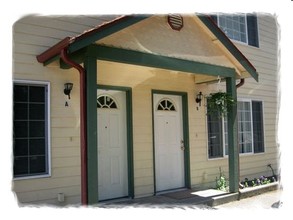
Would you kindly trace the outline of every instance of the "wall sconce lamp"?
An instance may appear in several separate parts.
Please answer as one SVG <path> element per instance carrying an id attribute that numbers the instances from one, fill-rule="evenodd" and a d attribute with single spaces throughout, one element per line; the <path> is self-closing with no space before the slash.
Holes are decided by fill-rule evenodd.
<path id="1" fill-rule="evenodd" d="M 69 100 L 70 98 L 70 94 L 73 87 L 73 83 L 65 83 L 64 86 L 64 94 L 68 96 Z"/>
<path id="2" fill-rule="evenodd" d="M 200 107 L 201 105 L 201 103 L 203 95 L 202 92 L 200 92 L 196 95 L 196 99 L 195 100 L 197 104 L 198 102 Z"/>

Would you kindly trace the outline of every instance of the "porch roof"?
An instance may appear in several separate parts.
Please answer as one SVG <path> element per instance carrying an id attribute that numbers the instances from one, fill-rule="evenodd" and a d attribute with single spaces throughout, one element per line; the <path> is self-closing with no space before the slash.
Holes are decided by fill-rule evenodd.
<path id="1" fill-rule="evenodd" d="M 150 64 L 146 61 L 146 66 L 170 69 L 176 66 L 176 71 L 191 72 L 196 73 L 197 70 L 192 71 L 192 63 L 196 66 L 201 65 L 200 70 L 211 67 L 216 67 L 215 74 L 208 74 L 204 71 L 198 71 L 198 75 L 195 79 L 197 83 L 215 80 L 218 75 L 225 77 L 235 69 L 237 78 L 243 78 L 252 77 L 258 82 L 258 75 L 256 70 L 246 57 L 242 54 L 229 38 L 218 27 L 208 15 L 197 15 L 193 14 L 184 16 L 184 28 L 180 31 L 175 31 L 166 26 L 165 17 L 157 15 L 131 15 L 119 16 L 115 19 L 104 23 L 77 36 L 73 37 L 67 37 L 41 54 L 37 56 L 37 60 L 45 65 L 58 58 L 62 49 L 66 48 L 71 54 L 93 44 L 100 46 L 96 48 L 104 47 L 109 50 L 104 51 L 126 52 L 130 55 L 133 54 L 134 58 L 138 55 L 155 60 L 156 56 L 159 60 L 164 60 L 165 64 L 161 65 L 155 61 Z M 100 52 L 98 58 L 108 60 Z M 176 64 L 166 65 L 169 61 Z M 117 62 L 121 61 L 122 56 L 120 56 Z M 186 68 L 187 63 L 190 67 Z"/>

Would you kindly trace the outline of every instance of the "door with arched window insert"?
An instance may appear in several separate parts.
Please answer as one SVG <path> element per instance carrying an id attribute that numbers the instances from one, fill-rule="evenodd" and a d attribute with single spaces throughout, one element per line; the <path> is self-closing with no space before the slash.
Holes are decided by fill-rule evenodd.
<path id="1" fill-rule="evenodd" d="M 156 192 L 173 189 L 181 188 L 185 186 L 184 167 L 184 147 L 183 132 L 182 109 L 182 96 L 172 95 L 154 94 L 153 98 L 154 126 L 154 134 L 155 166 L 155 174 Z"/>
<path id="2" fill-rule="evenodd" d="M 98 90 L 97 94 L 98 134 L 98 196 L 100 201 L 110 199 L 128 196 L 127 148 L 127 135 L 126 112 L 126 94 L 124 91 L 108 90 Z"/>

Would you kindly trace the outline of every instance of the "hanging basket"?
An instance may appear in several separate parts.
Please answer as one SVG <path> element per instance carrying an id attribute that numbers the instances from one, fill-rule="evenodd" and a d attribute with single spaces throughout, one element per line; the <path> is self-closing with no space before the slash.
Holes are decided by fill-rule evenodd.
<path id="1" fill-rule="evenodd" d="M 207 114 L 210 115 L 214 115 L 219 117 L 223 117 L 226 115 L 227 115 L 229 107 L 234 105 L 235 103 L 235 101 L 232 96 L 224 92 L 218 92 L 216 93 L 212 93 L 208 96 L 207 97 Z"/>

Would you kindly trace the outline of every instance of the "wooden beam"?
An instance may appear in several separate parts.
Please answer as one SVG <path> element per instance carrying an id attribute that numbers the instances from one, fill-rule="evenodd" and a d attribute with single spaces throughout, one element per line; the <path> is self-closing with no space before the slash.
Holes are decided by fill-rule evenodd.
<path id="1" fill-rule="evenodd" d="M 235 77 L 229 77 L 227 78 L 226 79 L 226 89 L 227 93 L 231 95 L 235 101 L 234 105 L 228 107 L 227 123 L 228 129 L 228 147 L 229 157 L 228 161 L 229 165 L 229 188 L 230 192 L 238 192 L 239 190 L 239 157 L 238 136 L 238 132 L 237 111 L 237 98 L 236 81 Z"/>

